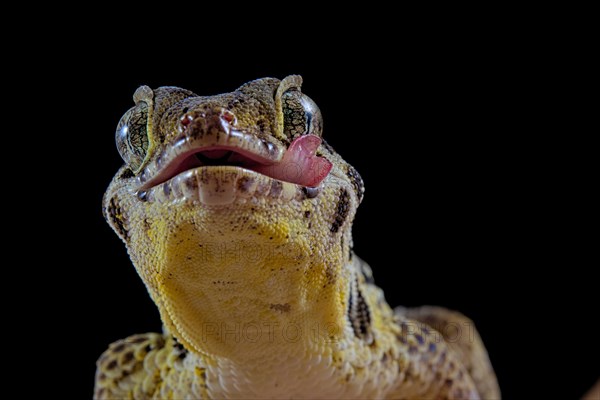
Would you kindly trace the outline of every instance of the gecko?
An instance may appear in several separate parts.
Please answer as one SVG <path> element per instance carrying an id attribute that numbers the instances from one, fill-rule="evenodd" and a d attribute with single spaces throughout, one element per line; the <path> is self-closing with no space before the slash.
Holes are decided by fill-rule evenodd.
<path id="1" fill-rule="evenodd" d="M 500 391 L 488 354 L 472 321 L 460 313 L 439 307 L 390 308 L 367 263 L 353 252 L 352 223 L 364 195 L 364 184 L 357 170 L 347 163 L 323 138 L 323 117 L 317 104 L 301 90 L 302 78 L 294 74 L 283 79 L 263 78 L 246 83 L 233 92 L 210 96 L 198 95 L 184 88 L 142 86 L 133 93 L 134 106 L 123 115 L 116 128 L 116 146 L 124 162 L 103 197 L 103 216 L 124 243 L 136 269 L 158 309 L 163 326 L 163 332 L 137 334 L 110 344 L 98 360 L 94 392 L 95 399 L 233 399 L 237 398 L 310 399 L 499 399 Z"/>

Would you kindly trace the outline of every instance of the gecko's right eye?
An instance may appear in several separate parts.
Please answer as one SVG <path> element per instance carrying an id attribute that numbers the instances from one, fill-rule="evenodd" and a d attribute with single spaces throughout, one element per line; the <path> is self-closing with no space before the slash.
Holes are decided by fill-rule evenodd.
<path id="1" fill-rule="evenodd" d="M 136 106 L 128 110 L 121 118 L 117 126 L 115 138 L 117 147 L 120 155 L 133 172 L 138 172 L 145 158 L 148 149 L 149 141 L 147 132 L 148 112 L 148 107 L 147 103 L 140 101 Z"/>

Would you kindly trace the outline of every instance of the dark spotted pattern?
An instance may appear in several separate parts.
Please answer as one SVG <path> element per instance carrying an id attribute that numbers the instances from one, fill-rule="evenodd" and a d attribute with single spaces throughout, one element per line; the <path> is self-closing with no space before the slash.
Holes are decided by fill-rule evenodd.
<path id="1" fill-rule="evenodd" d="M 151 333 L 137 335 L 121 340 L 110 345 L 108 350 L 104 352 L 98 361 L 97 365 L 96 386 L 94 398 L 132 398 L 121 395 L 124 393 L 117 391 L 120 385 L 125 383 L 128 376 L 138 373 L 143 369 L 145 358 L 153 352 L 155 356 L 167 343 L 168 339 L 159 334 Z M 177 342 L 173 341 L 173 347 L 180 361 L 188 354 L 187 350 L 179 347 Z M 157 376 L 157 382 L 160 383 L 161 379 Z M 115 396 L 118 392 L 119 396 Z M 105 397 L 101 397 L 103 393 Z"/>
<path id="2" fill-rule="evenodd" d="M 178 341 L 174 336 L 173 339 L 173 347 L 179 352 L 178 357 L 181 360 L 185 359 L 188 354 L 188 350 L 180 343 Z"/>
<path id="3" fill-rule="evenodd" d="M 124 240 L 126 240 L 128 235 L 128 230 L 126 226 L 126 221 L 125 217 L 117 200 L 114 196 L 109 202 L 106 212 L 105 216 L 117 231 L 120 237 Z"/>
<path id="4" fill-rule="evenodd" d="M 347 174 L 353 186 L 358 198 L 359 202 L 363 199 L 365 189 L 364 187 L 364 183 L 360 175 L 353 166 L 348 165 L 348 169 Z"/>
<path id="5" fill-rule="evenodd" d="M 372 341 L 371 328 L 371 315 L 369 307 L 364 298 L 358 285 L 356 279 L 351 285 L 348 303 L 348 317 L 353 329 L 355 336 L 360 339 L 365 340 L 369 345 Z"/>
<path id="6" fill-rule="evenodd" d="M 334 220 L 330 229 L 332 233 L 338 232 L 340 228 L 344 223 L 350 210 L 350 197 L 347 191 L 344 188 L 340 189 L 339 199 L 337 204 L 336 211 L 334 216 Z"/>
<path id="7" fill-rule="evenodd" d="M 128 179 L 133 177 L 134 175 L 133 171 L 131 169 L 127 168 L 123 170 L 123 171 L 119 177 L 121 179 Z"/>

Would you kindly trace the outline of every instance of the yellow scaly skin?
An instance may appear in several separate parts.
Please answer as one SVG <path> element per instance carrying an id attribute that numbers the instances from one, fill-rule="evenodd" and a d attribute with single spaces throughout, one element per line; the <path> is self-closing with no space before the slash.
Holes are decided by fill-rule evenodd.
<path id="1" fill-rule="evenodd" d="M 94 396 L 98 399 L 193 398 L 440 398 L 500 398 L 498 386 L 486 352 L 471 322 L 462 315 L 438 308 L 398 309 L 394 312 L 385 301 L 381 290 L 373 284 L 370 267 L 352 253 L 351 224 L 364 191 L 360 175 L 323 141 L 316 154 L 331 161 L 333 168 L 317 189 L 278 180 L 238 166 L 212 165 L 164 174 L 177 155 L 187 149 L 226 143 L 278 162 L 293 139 L 303 134 L 322 135 L 322 121 L 317 106 L 300 91 L 301 77 L 292 75 L 280 81 L 271 77 L 249 82 L 234 92 L 203 98 L 181 88 L 164 87 L 153 90 L 143 85 L 134 95 L 135 107 L 124 116 L 117 130 L 117 144 L 126 164 L 117 172 L 104 197 L 104 210 L 107 221 L 125 243 L 130 257 L 160 312 L 165 332 L 136 335 L 112 344 L 98 361 Z"/>

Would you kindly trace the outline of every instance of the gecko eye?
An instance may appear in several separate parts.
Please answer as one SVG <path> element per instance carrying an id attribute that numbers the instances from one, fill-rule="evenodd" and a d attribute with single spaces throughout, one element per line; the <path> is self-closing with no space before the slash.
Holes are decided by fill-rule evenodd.
<path id="1" fill-rule="evenodd" d="M 134 107 L 128 110 L 122 117 L 117 125 L 116 134 L 116 144 L 119 152 L 122 158 L 133 171 L 137 172 L 146 156 L 149 142 L 147 132 L 148 107 L 147 103 L 141 101 Z"/>
<path id="2" fill-rule="evenodd" d="M 284 93 L 281 98 L 284 120 L 284 133 L 289 139 L 293 139 L 298 136 L 308 134 L 322 136 L 322 128 L 323 124 L 321 112 L 315 102 L 295 88 L 292 88 Z"/>

